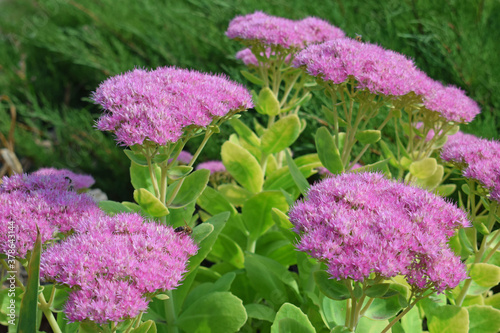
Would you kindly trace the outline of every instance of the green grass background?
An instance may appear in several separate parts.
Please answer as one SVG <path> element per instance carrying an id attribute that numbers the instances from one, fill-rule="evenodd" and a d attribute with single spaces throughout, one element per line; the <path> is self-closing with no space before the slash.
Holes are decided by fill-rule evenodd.
<path id="1" fill-rule="evenodd" d="M 464 130 L 486 138 L 498 138 L 500 99 L 500 68 L 497 63 L 500 55 L 500 1 L 473 0 L 439 1 L 424 0 L 382 1 L 359 0 L 343 1 L 287 0 L 262 1 L 250 0 L 223 1 L 181 0 L 0 0 L 0 95 L 7 95 L 16 106 L 19 124 L 16 133 L 16 152 L 22 159 L 26 172 L 44 166 L 65 167 L 92 174 L 100 187 L 116 200 L 129 199 L 128 161 L 111 136 L 92 129 L 100 109 L 88 101 L 91 93 L 106 77 L 139 67 L 151 68 L 170 65 L 210 72 L 225 73 L 235 80 L 247 84 L 239 72 L 244 66 L 233 58 L 240 45 L 224 36 L 229 22 L 235 16 L 261 10 L 270 14 L 294 19 L 315 16 L 325 19 L 344 30 L 348 36 L 362 35 L 362 39 L 405 54 L 413 58 L 418 66 L 433 78 L 462 88 L 481 105 L 482 113 Z M 219 159 L 220 145 L 232 131 L 226 125 L 219 136 L 213 139 L 201 159 Z M 306 131 L 294 146 L 299 154 L 313 149 L 311 134 L 318 125 L 311 120 Z M 6 134 L 10 121 L 7 103 L 3 101 L 0 119 L 0 131 Z M 318 104 L 312 103 L 305 111 L 318 115 Z M 253 112 L 242 117 L 249 121 Z"/>

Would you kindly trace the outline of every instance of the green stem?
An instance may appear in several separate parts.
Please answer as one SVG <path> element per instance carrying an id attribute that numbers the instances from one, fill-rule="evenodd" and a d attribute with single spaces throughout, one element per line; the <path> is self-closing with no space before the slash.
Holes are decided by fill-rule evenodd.
<path id="1" fill-rule="evenodd" d="M 415 304 L 422 299 L 427 297 L 431 294 L 428 295 L 423 297 L 418 298 L 418 297 L 395 318 L 387 325 L 381 333 L 385 333 L 397 322 L 412 309 Z"/>
<path id="2" fill-rule="evenodd" d="M 250 236 L 249 235 L 247 242 L 247 251 L 251 253 L 255 253 L 257 239 L 255 239 Z"/>
<path id="3" fill-rule="evenodd" d="M 192 158 L 188 165 L 190 167 L 192 167 L 201 152 L 205 146 L 207 142 L 213 133 L 210 129 L 208 129 L 203 140 L 195 153 Z M 182 178 L 173 190 L 172 195 L 166 204 L 167 207 L 172 203 L 179 191 L 182 185 L 185 178 Z"/>
<path id="4" fill-rule="evenodd" d="M 155 194 L 155 195 L 158 199 L 160 196 L 160 192 L 159 190 L 155 172 L 153 166 L 152 161 L 152 157 L 150 154 L 150 153 L 149 149 L 146 149 L 146 151 L 145 156 L 147 161 L 148 167 L 149 172 L 152 183 L 154 188 Z"/>
<path id="5" fill-rule="evenodd" d="M 172 291 L 168 290 L 165 293 L 169 298 L 165 300 L 165 316 L 167 323 L 167 332 L 172 333 L 177 333 L 179 332 L 178 328 L 175 324 L 176 320 L 176 316 L 174 302 Z"/>
<path id="6" fill-rule="evenodd" d="M 39 308 L 41 309 L 50 325 L 54 333 L 63 333 L 58 325 L 56 320 L 52 312 L 51 312 L 49 304 L 47 303 L 43 294 L 44 293 L 40 293 L 38 296 L 40 304 L 39 303 Z"/>
<path id="7" fill-rule="evenodd" d="M 470 268 L 469 271 L 473 268 L 475 264 L 482 262 L 482 257 L 486 251 L 487 245 L 487 240 L 486 242 L 487 237 L 483 237 L 479 250 L 475 254 L 475 259 Z M 462 306 L 464 300 L 471 285 L 472 279 L 466 280 L 462 289 L 461 290 L 459 295 L 456 300 L 456 304 L 459 306 Z M 495 212 L 498 204 L 494 201 L 490 203 L 490 210 L 488 222 L 488 229 L 490 233 L 495 223 Z"/>

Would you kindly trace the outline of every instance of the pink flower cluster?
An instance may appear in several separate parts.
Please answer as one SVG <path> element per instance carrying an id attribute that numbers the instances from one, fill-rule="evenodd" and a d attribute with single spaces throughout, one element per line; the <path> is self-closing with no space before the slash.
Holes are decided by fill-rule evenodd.
<path id="1" fill-rule="evenodd" d="M 236 39 L 266 46 L 280 46 L 286 49 L 292 48 L 296 48 L 300 49 L 309 44 L 318 43 L 337 38 L 341 38 L 345 36 L 344 32 L 340 29 L 323 20 L 314 17 L 310 17 L 296 21 L 280 17 L 272 16 L 258 11 L 251 14 L 235 17 L 229 24 L 226 34 L 229 38 Z"/>
<path id="2" fill-rule="evenodd" d="M 66 285 L 73 289 L 65 309 L 67 317 L 73 322 L 88 319 L 100 324 L 110 321 L 117 321 L 137 316 L 139 312 L 146 310 L 152 293 L 176 288 L 186 271 L 188 258 L 197 252 L 197 247 L 187 234 L 177 233 L 170 227 L 150 222 L 144 223 L 144 219 L 138 214 L 124 214 L 112 216 L 99 216 L 80 223 L 76 233 L 64 241 L 49 248 L 42 254 L 41 265 L 41 277 L 46 281 L 51 281 Z"/>
<path id="3" fill-rule="evenodd" d="M 429 77 L 423 72 L 416 68 L 413 62 L 405 56 L 394 51 L 388 50 L 374 44 L 361 42 L 346 38 L 326 42 L 322 44 L 309 46 L 297 54 L 293 63 L 295 67 L 303 67 L 308 74 L 336 84 L 344 83 L 350 78 L 356 80 L 359 89 L 368 89 L 371 93 L 392 96 L 401 96 L 413 92 L 422 97 L 422 102 L 427 110 L 438 113 L 445 121 L 464 122 L 470 122 L 480 111 L 477 103 L 465 95 L 463 91 L 458 88 L 450 86 L 447 87 Z"/>
<path id="4" fill-rule="evenodd" d="M 213 160 L 215 161 L 207 161 L 199 164 L 196 168 L 196 170 L 205 169 L 209 170 L 211 175 L 215 173 L 221 173 L 226 172 L 226 169 L 224 165 L 221 161 Z"/>
<path id="5" fill-rule="evenodd" d="M 187 151 L 182 150 L 179 154 L 176 160 L 179 164 L 185 164 L 185 165 L 189 164 L 191 160 L 193 157 L 193 155 Z M 170 159 L 169 158 L 168 163 L 172 163 L 172 159 Z"/>
<path id="6" fill-rule="evenodd" d="M 94 178 L 90 175 L 78 174 L 72 172 L 72 171 L 65 169 L 46 168 L 42 168 L 34 172 L 33 175 L 41 176 L 48 175 L 58 175 L 70 179 L 70 185 L 76 190 L 84 189 L 86 188 L 90 188 L 95 182 Z"/>
<path id="7" fill-rule="evenodd" d="M 243 111 L 253 106 L 251 96 L 247 89 L 241 85 L 231 81 L 221 75 L 211 75 L 190 70 L 180 69 L 173 67 L 162 67 L 151 71 L 139 69 L 109 78 L 100 85 L 93 95 L 94 101 L 102 106 L 106 112 L 98 119 L 97 128 L 104 131 L 111 131 L 115 133 L 117 141 L 125 145 L 143 144 L 147 140 L 162 145 L 178 141 L 181 137 L 185 128 L 189 126 L 204 128 L 214 120 L 236 112 Z"/>
<path id="8" fill-rule="evenodd" d="M 37 234 L 37 226 L 41 235 L 42 243 L 55 239 L 58 233 L 68 234 L 82 221 L 94 216 L 103 214 L 90 196 L 84 193 L 80 194 L 69 189 L 71 183 L 69 178 L 60 173 L 45 175 L 30 174 L 16 175 L 10 177 L 4 177 L 3 182 L 0 186 L 0 253 L 8 253 L 19 258 L 25 258 L 28 252 L 33 249 Z M 15 242 L 10 242 L 13 238 L 8 236 L 13 230 L 15 237 Z"/>
<path id="9" fill-rule="evenodd" d="M 384 178 L 383 174 L 373 173 L 348 173 L 327 178 L 311 187 L 305 200 L 296 202 L 289 213 L 290 219 L 295 226 L 295 231 L 301 235 L 298 249 L 309 253 L 314 257 L 326 263 L 330 274 L 337 279 L 345 279 L 349 278 L 359 281 L 366 279 L 372 272 L 387 278 L 403 274 L 409 283 L 421 289 L 432 287 L 439 292 L 457 286 L 460 281 L 466 278 L 466 268 L 448 247 L 447 242 L 457 228 L 469 226 L 469 222 L 464 212 L 442 198 L 421 189 Z"/>
<path id="10" fill-rule="evenodd" d="M 444 146 L 441 153 L 441 158 L 456 165 L 462 170 L 462 174 L 465 178 L 469 178 L 477 180 L 486 188 L 490 191 L 490 199 L 500 202 L 500 142 L 496 140 L 490 140 L 479 138 L 473 135 L 460 132 L 448 137 L 448 140 Z"/>

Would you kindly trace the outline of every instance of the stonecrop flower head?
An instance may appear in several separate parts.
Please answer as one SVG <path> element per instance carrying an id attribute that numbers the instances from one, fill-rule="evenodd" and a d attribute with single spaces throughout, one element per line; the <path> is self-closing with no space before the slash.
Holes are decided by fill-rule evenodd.
<path id="1" fill-rule="evenodd" d="M 477 180 L 485 188 L 489 190 L 490 199 L 500 202 L 500 141 L 483 139 L 470 134 L 459 132 L 448 137 L 448 140 L 442 149 L 441 156 L 442 159 L 455 165 L 461 170 L 464 177 Z"/>
<path id="2" fill-rule="evenodd" d="M 76 190 L 84 189 L 89 188 L 96 182 L 92 176 L 83 174 L 77 174 L 71 171 L 66 169 L 47 168 L 43 168 L 34 172 L 33 175 L 59 175 L 65 178 L 70 178 L 70 185 Z"/>
<path id="3" fill-rule="evenodd" d="M 456 286 L 462 280 L 466 278 L 466 268 L 448 247 L 447 242 L 457 228 L 469 226 L 469 222 L 464 212 L 452 204 L 439 197 L 424 190 L 384 178 L 383 174 L 373 173 L 347 173 L 326 178 L 311 187 L 305 199 L 295 203 L 289 213 L 290 219 L 300 237 L 297 249 L 310 253 L 313 257 L 325 262 L 332 277 L 338 279 L 350 279 L 361 281 L 369 277 L 371 273 L 387 278 L 403 274 L 409 283 L 420 289 L 433 288 L 439 292 Z"/>
<path id="4" fill-rule="evenodd" d="M 25 174 L 3 178 L 3 183 L 0 187 L 0 253 L 7 253 L 19 258 L 25 258 L 28 252 L 33 249 L 37 234 L 37 226 L 40 232 L 42 243 L 54 240 L 59 233 L 67 234 L 83 221 L 91 217 L 104 214 L 97 206 L 92 197 L 86 194 L 68 190 L 70 181 L 62 175 L 57 174 L 43 175 Z M 9 231 L 13 232 L 16 240 L 10 244 Z"/>
<path id="5" fill-rule="evenodd" d="M 251 14 L 235 17 L 229 24 L 226 34 L 229 38 L 239 40 L 248 45 L 277 46 L 287 49 L 293 48 L 300 49 L 309 44 L 318 43 L 337 38 L 343 38 L 345 35 L 343 31 L 323 20 L 317 18 L 311 17 L 296 21 L 280 17 L 272 16 L 258 11 Z"/>
<path id="6" fill-rule="evenodd" d="M 153 293 L 176 288 L 186 271 L 188 258 L 197 252 L 197 248 L 190 236 L 184 233 L 176 233 L 172 227 L 146 221 L 138 214 L 123 213 L 112 216 L 99 216 L 81 222 L 75 233 L 64 241 L 49 248 L 42 253 L 40 269 L 42 279 L 69 286 L 73 290 L 66 306 L 66 315 L 73 320 L 93 319 L 96 315 L 100 322 L 123 320 L 134 316 L 146 307 Z M 100 307 L 96 311 L 94 302 L 100 302 Z M 121 310 L 123 306 L 134 311 Z M 107 300 L 108 304 L 102 304 L 103 300 Z"/>
<path id="7" fill-rule="evenodd" d="M 222 173 L 226 172 L 226 169 L 222 161 L 219 161 L 216 160 L 212 161 L 207 161 L 199 164 L 196 168 L 196 170 L 205 169 L 209 170 L 211 175 L 215 173 Z"/>
<path id="8" fill-rule="evenodd" d="M 176 161 L 180 164 L 185 164 L 185 165 L 189 164 L 193 156 L 190 152 L 182 150 L 183 151 L 180 151 L 178 156 L 177 157 Z M 167 163 L 171 163 L 173 159 L 169 159 Z"/>
<path id="9" fill-rule="evenodd" d="M 294 67 L 303 67 L 309 75 L 337 84 L 345 83 L 350 77 L 356 80 L 358 89 L 368 89 L 371 93 L 398 96 L 405 95 L 415 90 L 416 77 L 419 73 L 412 60 L 397 52 L 385 49 L 377 45 L 346 38 L 342 38 L 319 44 L 309 46 L 297 54 L 293 63 Z"/>
<path id="10" fill-rule="evenodd" d="M 222 118 L 247 109 L 253 106 L 251 96 L 245 87 L 228 79 L 222 75 L 210 75 L 191 70 L 181 69 L 173 67 L 161 67 L 153 70 L 136 69 L 132 71 L 112 77 L 103 82 L 93 94 L 93 100 L 102 106 L 105 112 L 97 122 L 97 128 L 104 131 L 112 131 L 116 136 L 117 141 L 122 144 L 130 146 L 148 141 L 161 145 L 178 141 L 187 127 L 194 128 L 205 128 L 214 122 Z"/>

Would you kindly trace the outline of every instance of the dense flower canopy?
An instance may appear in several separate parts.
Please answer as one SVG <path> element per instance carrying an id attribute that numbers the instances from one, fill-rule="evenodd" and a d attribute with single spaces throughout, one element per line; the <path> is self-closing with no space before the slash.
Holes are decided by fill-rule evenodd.
<path id="1" fill-rule="evenodd" d="M 97 309 L 100 323 L 110 320 L 124 319 L 124 315 L 131 317 L 144 309 L 144 296 L 159 291 L 171 290 L 177 287 L 187 269 L 187 259 L 197 252 L 197 247 L 186 233 L 176 233 L 172 227 L 157 224 L 153 222 L 144 222 L 144 218 L 137 214 L 122 213 L 112 216 L 101 216 L 82 222 L 74 234 L 61 243 L 54 245 L 42 253 L 41 264 L 41 277 L 45 280 L 67 285 L 74 290 L 66 306 L 66 315 L 72 320 L 93 319 L 96 300 L 101 300 L 101 307 Z M 140 305 L 136 312 L 129 312 L 135 301 Z M 113 310 L 125 308 L 118 315 Z M 105 304 L 105 298 L 114 305 Z"/>
<path id="2" fill-rule="evenodd" d="M 403 55 L 393 51 L 385 49 L 377 45 L 346 38 L 342 38 L 315 45 L 311 45 L 297 54 L 294 61 L 294 66 L 303 67 L 308 74 L 336 84 L 346 82 L 350 76 L 355 79 L 360 89 L 367 89 L 372 93 L 398 96 L 407 94 L 415 90 L 416 78 L 419 72 L 412 61 Z"/>
<path id="3" fill-rule="evenodd" d="M 292 48 L 296 48 L 300 49 L 309 44 L 318 43 L 337 38 L 341 38 L 345 36 L 344 32 L 340 29 L 323 20 L 314 17 L 310 17 L 296 21 L 280 17 L 272 16 L 258 11 L 251 14 L 235 17 L 229 24 L 226 34 L 229 38 L 236 39 L 252 43 L 257 43 L 264 46 L 280 46 L 286 49 Z"/>
<path id="4" fill-rule="evenodd" d="M 210 75 L 191 70 L 181 69 L 173 67 L 163 67 L 153 70 L 138 69 L 112 77 L 103 82 L 93 94 L 94 101 L 102 106 L 106 112 L 100 118 L 97 123 L 97 129 L 114 132 L 118 142 L 130 146 L 136 144 L 142 144 L 147 140 L 162 145 L 178 141 L 181 137 L 185 128 L 189 126 L 204 128 L 211 124 L 213 120 L 247 109 L 253 106 L 250 94 L 246 88 L 239 84 L 231 81 L 222 75 Z"/>
<path id="5" fill-rule="evenodd" d="M 58 233 L 66 234 L 73 230 L 83 221 L 94 216 L 99 216 L 103 214 L 91 196 L 70 190 L 71 180 L 60 173 L 46 175 L 26 174 L 3 178 L 3 183 L 0 187 L 0 252 L 10 254 L 20 258 L 25 258 L 28 251 L 33 250 L 37 234 L 37 226 L 40 232 L 42 243 L 55 239 Z M 15 237 L 14 249 L 8 245 L 8 230 L 14 231 Z"/>
<path id="6" fill-rule="evenodd" d="M 387 278 L 403 274 L 409 283 L 421 289 L 432 287 L 439 291 L 454 287 L 467 276 L 465 267 L 446 244 L 457 228 L 466 227 L 469 223 L 464 212 L 441 198 L 422 189 L 410 186 L 384 178 L 382 174 L 372 173 L 348 173 L 327 178 L 311 187 L 305 200 L 298 201 L 289 212 L 291 222 L 295 225 L 295 231 L 301 235 L 298 249 L 309 253 L 314 257 L 327 263 L 329 273 L 336 279 L 344 279 L 349 278 L 360 281 L 369 277 L 371 272 Z"/>
<path id="7" fill-rule="evenodd" d="M 463 177 L 474 179 L 480 182 L 483 186 L 489 190 L 491 199 L 500 202 L 500 142 L 496 140 L 490 140 L 479 138 L 473 135 L 460 132 L 448 137 L 448 140 L 442 149 L 441 158 L 458 166 L 462 171 Z"/>
<path id="8" fill-rule="evenodd" d="M 77 174 L 71 171 L 66 169 L 47 168 L 43 168 L 34 172 L 33 175 L 59 175 L 66 178 L 70 178 L 70 184 L 74 189 L 78 190 L 86 188 L 90 188 L 95 182 L 94 178 L 92 176 L 83 174 Z"/>

